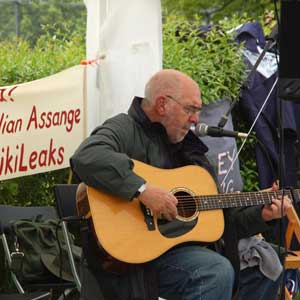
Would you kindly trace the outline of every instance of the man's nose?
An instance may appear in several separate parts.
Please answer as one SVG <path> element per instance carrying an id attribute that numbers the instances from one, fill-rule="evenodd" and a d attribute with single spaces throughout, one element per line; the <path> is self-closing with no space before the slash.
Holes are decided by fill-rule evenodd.
<path id="1" fill-rule="evenodd" d="M 195 113 L 191 115 L 189 119 L 191 123 L 197 124 L 198 122 L 199 124 L 199 112 L 195 112 Z"/>

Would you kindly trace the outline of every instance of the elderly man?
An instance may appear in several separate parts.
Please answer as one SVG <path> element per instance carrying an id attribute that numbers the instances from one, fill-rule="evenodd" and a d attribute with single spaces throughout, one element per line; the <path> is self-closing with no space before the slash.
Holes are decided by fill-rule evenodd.
<path id="1" fill-rule="evenodd" d="M 135 97 L 127 114 L 120 114 L 108 120 L 102 125 L 96 128 L 91 135 L 79 147 L 71 159 L 71 167 L 79 180 L 90 186 L 120 197 L 127 201 L 136 198 L 152 211 L 154 215 L 161 216 L 167 220 L 173 220 L 177 215 L 177 198 L 169 191 L 146 182 L 144 178 L 134 172 L 132 158 L 160 168 L 170 169 L 192 164 L 204 168 L 215 178 L 213 169 L 204 155 L 208 148 L 190 130 L 191 125 L 199 122 L 198 114 L 202 107 L 201 92 L 196 82 L 185 74 L 176 70 L 161 70 L 150 79 L 145 88 L 145 98 Z M 239 277 L 239 260 L 237 250 L 238 240 L 264 231 L 269 228 L 268 222 L 281 216 L 281 200 L 273 199 L 273 204 L 240 209 L 225 209 L 225 230 L 223 237 L 222 253 L 215 251 L 215 244 L 210 245 L 194 243 L 182 243 L 170 249 L 149 263 L 157 275 L 158 295 L 175 294 L 180 294 L 184 300 L 214 300 L 218 299 L 230 300 Z M 282 208 L 284 213 L 290 205 L 286 198 Z M 95 265 L 95 260 L 88 258 L 89 266 Z M 133 299 L 127 295 L 123 295 L 120 299 Z M 120 284 L 122 276 L 117 276 L 117 280 Z M 199 186 L 207 183 L 199 181 Z M 94 274 L 98 279 L 102 275 Z"/>

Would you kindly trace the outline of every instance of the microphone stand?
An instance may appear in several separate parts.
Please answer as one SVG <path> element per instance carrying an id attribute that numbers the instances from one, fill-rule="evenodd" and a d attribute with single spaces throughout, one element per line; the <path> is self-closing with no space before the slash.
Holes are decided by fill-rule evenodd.
<path id="1" fill-rule="evenodd" d="M 253 75 L 256 71 L 260 63 L 264 57 L 266 53 L 276 42 L 276 37 L 278 33 L 278 27 L 279 26 L 275 25 L 272 30 L 272 31 L 268 37 L 266 38 L 267 42 L 263 50 L 260 54 L 256 62 L 253 66 L 247 77 L 244 82 L 241 88 L 241 91 L 246 88 L 247 88 Z M 230 114 L 237 103 L 241 95 L 241 92 L 232 102 L 228 110 L 221 118 L 217 126 L 221 128 L 223 128 L 226 124 L 228 120 Z"/>

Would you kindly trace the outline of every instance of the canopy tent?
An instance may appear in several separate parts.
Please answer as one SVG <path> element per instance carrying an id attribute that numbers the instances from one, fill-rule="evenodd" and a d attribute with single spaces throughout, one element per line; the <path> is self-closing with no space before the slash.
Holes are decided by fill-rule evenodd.
<path id="1" fill-rule="evenodd" d="M 87 60 L 94 62 L 87 67 L 87 134 L 106 119 L 118 113 L 126 112 L 133 97 L 134 96 L 143 96 L 145 84 L 151 75 L 162 68 L 162 28 L 161 7 L 160 0 L 133 0 L 129 1 L 121 0 L 85 0 L 87 11 L 87 25 L 86 44 Z"/>

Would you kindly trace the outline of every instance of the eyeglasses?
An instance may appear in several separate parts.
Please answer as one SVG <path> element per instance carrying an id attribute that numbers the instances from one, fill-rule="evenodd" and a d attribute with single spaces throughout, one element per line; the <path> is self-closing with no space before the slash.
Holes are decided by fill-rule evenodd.
<path id="1" fill-rule="evenodd" d="M 198 113 L 202 110 L 201 109 L 200 107 L 197 107 L 189 105 L 186 106 L 181 103 L 176 99 L 169 95 L 166 95 L 166 97 L 174 101 L 181 106 L 186 114 L 190 116 L 195 115 L 193 114 Z"/>

